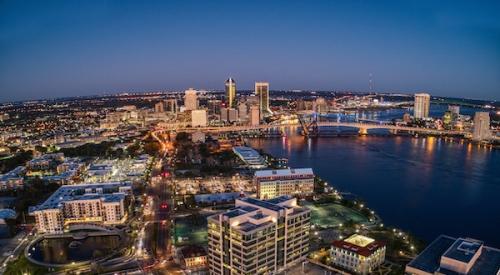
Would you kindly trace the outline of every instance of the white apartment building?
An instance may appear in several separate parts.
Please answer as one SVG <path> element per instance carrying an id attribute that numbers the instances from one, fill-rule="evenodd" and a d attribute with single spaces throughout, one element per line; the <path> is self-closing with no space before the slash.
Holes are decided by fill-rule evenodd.
<path id="1" fill-rule="evenodd" d="M 271 199 L 279 196 L 290 195 L 299 195 L 304 196 L 313 194 L 314 190 L 314 174 L 312 168 L 302 168 L 298 169 L 290 169 L 264 170 L 256 171 L 254 175 L 254 182 L 257 189 L 257 197 L 261 199 Z"/>
<path id="2" fill-rule="evenodd" d="M 309 249 L 310 209 L 298 206 L 296 198 L 285 196 L 266 201 L 249 198 L 235 199 L 235 208 L 223 213 L 208 217 L 208 258 L 210 274 L 216 275 L 223 274 L 277 274 L 285 269 L 304 261 L 307 256 Z"/>
<path id="3" fill-rule="evenodd" d="M 197 91 L 192 88 L 189 88 L 189 89 L 185 91 L 184 104 L 185 110 L 194 110 L 198 109 L 198 104 Z"/>
<path id="4" fill-rule="evenodd" d="M 109 182 L 111 183 L 91 184 L 82 184 L 62 186 L 56 191 L 43 203 L 35 207 L 30 208 L 30 215 L 35 216 L 36 226 L 39 233 L 62 233 L 66 225 L 77 223 L 119 224 L 125 222 L 127 215 L 127 198 L 131 193 L 131 183 L 125 182 Z"/>
<path id="5" fill-rule="evenodd" d="M 375 268 L 382 264 L 385 260 L 385 256 L 386 248 L 384 243 L 362 235 L 355 234 L 343 240 L 337 240 L 333 242 L 330 252 L 333 265 L 352 271 L 358 274 L 367 274 L 372 273 Z"/>
<path id="6" fill-rule="evenodd" d="M 430 101 L 430 95 L 426 93 L 417 93 L 416 95 L 415 93 L 414 110 L 414 117 L 417 119 L 423 119 L 429 117 Z"/>

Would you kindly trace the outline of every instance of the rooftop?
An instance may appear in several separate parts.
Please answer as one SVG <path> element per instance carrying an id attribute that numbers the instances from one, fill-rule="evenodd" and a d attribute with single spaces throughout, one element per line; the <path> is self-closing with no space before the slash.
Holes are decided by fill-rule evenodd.
<path id="1" fill-rule="evenodd" d="M 255 173 L 255 177 L 274 177 L 291 176 L 295 175 L 308 176 L 314 176 L 314 174 L 312 168 L 300 168 L 296 169 L 288 169 L 268 170 L 264 170 L 256 171 Z"/>
<path id="2" fill-rule="evenodd" d="M 331 244 L 335 247 L 350 251 L 356 254 L 368 257 L 381 248 L 385 246 L 384 242 L 374 240 L 370 238 L 360 235 L 355 234 L 350 237 L 344 240 L 336 240 Z"/>
<path id="3" fill-rule="evenodd" d="M 442 256 L 450 258 L 457 260 L 461 262 L 468 263 L 482 246 L 484 242 L 478 240 L 458 238 L 453 244 Z"/>

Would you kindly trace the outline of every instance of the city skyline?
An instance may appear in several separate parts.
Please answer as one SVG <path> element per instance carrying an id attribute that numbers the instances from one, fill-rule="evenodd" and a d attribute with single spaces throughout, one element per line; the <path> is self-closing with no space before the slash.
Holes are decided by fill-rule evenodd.
<path id="1" fill-rule="evenodd" d="M 297 2 L 240 2 L 235 4 L 223 1 L 210 3 L 196 2 L 161 3 L 113 2 L 100 3 L 91 1 L 84 3 L 54 1 L 50 3 L 27 2 L 19 3 L 3 3 L 0 44 L 0 102 L 124 92 L 139 92 L 155 90 L 183 90 L 189 87 L 223 90 L 223 80 L 233 76 L 238 83 L 238 89 L 251 90 L 255 81 L 264 80 L 272 83 L 273 90 L 335 90 L 368 91 L 413 93 L 423 91 L 439 96 L 450 96 L 498 101 L 500 92 L 498 43 L 500 21 L 494 13 L 499 3 L 439 2 L 400 3 L 389 1 L 378 4 L 363 2 L 333 2 L 319 1 L 308 4 Z M 263 20 L 253 20 L 256 13 Z"/>

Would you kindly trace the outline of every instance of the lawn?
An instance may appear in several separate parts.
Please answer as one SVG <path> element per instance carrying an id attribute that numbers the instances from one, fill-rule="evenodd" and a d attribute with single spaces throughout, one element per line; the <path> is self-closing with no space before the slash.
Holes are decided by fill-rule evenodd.
<path id="1" fill-rule="evenodd" d="M 365 223 L 369 222 L 368 218 L 364 216 L 359 212 L 342 205 L 333 203 L 329 203 L 325 204 L 318 205 L 310 204 L 304 205 L 311 210 L 311 222 L 318 225 L 322 227 L 328 227 L 337 226 L 342 223 L 343 224 L 350 220 L 356 223 Z"/>

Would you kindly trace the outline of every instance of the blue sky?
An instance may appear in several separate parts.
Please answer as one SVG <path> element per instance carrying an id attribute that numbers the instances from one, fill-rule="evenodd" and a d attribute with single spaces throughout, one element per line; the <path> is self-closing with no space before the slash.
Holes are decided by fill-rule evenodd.
<path id="1" fill-rule="evenodd" d="M 500 100 L 500 1 L 327 1 L 132 1 L 8 1 L 0 1 L 0 101 L 87 95 L 126 91 L 181 90 L 191 87 L 203 89 L 223 89 L 224 80 L 230 76 L 235 77 L 239 89 L 252 89 L 254 81 L 267 80 L 274 89 L 368 90 L 368 75 L 372 72 L 375 90 L 383 92 L 404 92 L 427 91 L 434 95 Z"/>

